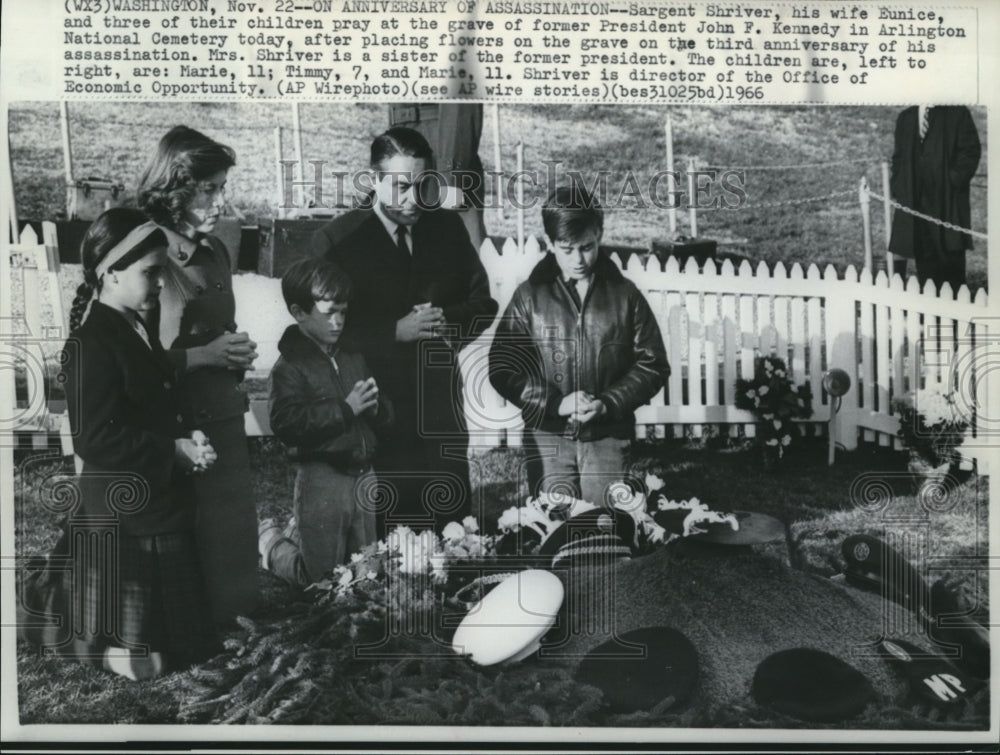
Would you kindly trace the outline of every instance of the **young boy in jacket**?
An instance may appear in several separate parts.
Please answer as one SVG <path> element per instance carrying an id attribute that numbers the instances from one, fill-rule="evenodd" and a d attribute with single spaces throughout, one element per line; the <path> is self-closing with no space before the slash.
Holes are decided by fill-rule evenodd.
<path id="1" fill-rule="evenodd" d="M 603 212 L 594 197 L 584 188 L 574 185 L 556 188 L 543 206 L 542 217 L 549 252 L 516 291 L 498 326 L 490 354 L 490 381 L 502 396 L 518 406 L 540 452 L 542 464 L 541 492 L 564 491 L 598 505 L 606 505 L 606 486 L 622 477 L 626 454 L 634 434 L 634 410 L 651 399 L 663 385 L 670 371 L 661 334 L 651 309 L 642 294 L 598 248 L 603 230 Z"/>
<path id="2" fill-rule="evenodd" d="M 279 342 L 280 355 L 271 372 L 269 410 L 272 431 L 288 448 L 290 457 L 296 464 L 293 507 L 294 517 L 283 533 L 272 521 L 261 522 L 260 549 L 263 565 L 289 582 L 303 587 L 319 580 L 355 552 L 376 540 L 375 520 L 376 480 L 371 465 L 376 445 L 375 427 L 391 423 L 392 409 L 380 393 L 361 354 L 337 347 L 351 296 L 351 281 L 332 263 L 319 259 L 304 259 L 292 265 L 282 278 L 282 292 L 287 308 L 297 323 L 288 327 Z"/>

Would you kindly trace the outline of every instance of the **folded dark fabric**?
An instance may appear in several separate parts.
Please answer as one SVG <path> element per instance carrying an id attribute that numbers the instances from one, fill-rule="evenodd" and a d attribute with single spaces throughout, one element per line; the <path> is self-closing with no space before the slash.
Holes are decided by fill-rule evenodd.
<path id="1" fill-rule="evenodd" d="M 600 645 L 587 653 L 576 673 L 576 681 L 597 687 L 603 691 L 605 701 L 613 712 L 626 713 L 657 708 L 662 711 L 678 708 L 688 701 L 697 686 L 699 670 L 697 651 L 690 641 L 676 629 L 660 626 L 651 626 L 627 632 Z"/>
<path id="2" fill-rule="evenodd" d="M 752 685 L 753 698 L 761 705 L 802 720 L 818 722 L 833 722 L 845 720 L 862 712 L 874 695 L 874 690 L 866 676 L 843 661 L 825 652 L 810 648 L 795 648 L 778 652 L 769 656 L 757 666 Z"/>

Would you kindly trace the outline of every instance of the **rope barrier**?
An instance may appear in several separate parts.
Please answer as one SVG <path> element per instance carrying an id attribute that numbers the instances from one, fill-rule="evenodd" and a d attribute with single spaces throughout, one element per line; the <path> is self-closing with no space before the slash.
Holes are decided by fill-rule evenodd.
<path id="1" fill-rule="evenodd" d="M 824 162 L 782 165 L 739 165 L 735 166 L 725 165 L 711 165 L 705 166 L 705 169 L 750 170 L 757 170 L 768 171 L 802 169 L 823 168 L 841 165 L 853 165 L 863 163 L 868 163 L 877 162 L 877 159 L 871 158 L 858 158 L 856 159 Z"/>
<path id="2" fill-rule="evenodd" d="M 950 230 L 968 234 L 977 238 L 988 240 L 988 234 L 965 228 L 920 212 L 905 206 L 890 198 L 888 199 L 873 191 L 869 190 L 868 192 L 870 196 L 884 202 L 888 202 L 890 206 L 931 223 L 942 226 Z"/>
<path id="3" fill-rule="evenodd" d="M 744 210 L 753 210 L 784 206 L 790 206 L 810 203 L 827 200 L 837 199 L 856 195 L 857 189 L 836 191 L 825 195 L 761 203 L 743 206 L 731 209 Z"/>

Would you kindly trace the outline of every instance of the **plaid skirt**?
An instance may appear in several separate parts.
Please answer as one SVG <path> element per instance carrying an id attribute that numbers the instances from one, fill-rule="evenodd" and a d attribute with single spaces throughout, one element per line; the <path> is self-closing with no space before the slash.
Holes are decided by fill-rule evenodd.
<path id="1" fill-rule="evenodd" d="M 141 656 L 148 652 L 162 652 L 170 669 L 182 668 L 216 654 L 220 648 L 205 596 L 193 536 L 187 532 L 145 536 L 125 536 L 114 526 L 105 528 L 69 523 L 56 547 L 48 556 L 28 564 L 21 575 L 18 614 L 19 635 L 46 654 L 55 654 L 101 664 L 106 647 L 123 647 Z"/>

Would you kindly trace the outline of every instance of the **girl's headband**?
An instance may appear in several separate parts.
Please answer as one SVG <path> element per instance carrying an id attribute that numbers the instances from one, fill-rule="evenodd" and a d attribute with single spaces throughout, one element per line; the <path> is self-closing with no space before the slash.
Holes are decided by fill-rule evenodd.
<path id="1" fill-rule="evenodd" d="M 126 237 L 112 248 L 95 268 L 96 277 L 100 278 L 115 264 L 147 238 L 160 228 L 154 221 L 148 221 L 133 229 Z"/>

